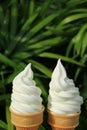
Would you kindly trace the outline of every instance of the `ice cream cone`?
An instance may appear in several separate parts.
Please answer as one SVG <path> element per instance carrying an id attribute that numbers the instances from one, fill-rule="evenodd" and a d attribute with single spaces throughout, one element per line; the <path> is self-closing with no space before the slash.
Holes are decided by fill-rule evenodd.
<path id="1" fill-rule="evenodd" d="M 11 121 L 13 124 L 14 126 L 15 124 L 16 130 L 38 130 L 39 125 L 43 122 L 43 116 L 44 106 L 42 106 L 42 108 L 39 112 L 35 113 L 27 114 L 21 114 L 14 112 L 10 107 L 11 115 Z"/>
<path id="2" fill-rule="evenodd" d="M 48 110 L 48 123 L 51 125 L 52 129 L 53 130 L 75 130 L 75 129 L 79 124 L 79 118 L 80 112 L 79 112 L 75 114 L 70 114 L 68 115 L 69 114 L 66 115 L 61 114 L 63 115 L 60 114 L 57 114 Z"/>

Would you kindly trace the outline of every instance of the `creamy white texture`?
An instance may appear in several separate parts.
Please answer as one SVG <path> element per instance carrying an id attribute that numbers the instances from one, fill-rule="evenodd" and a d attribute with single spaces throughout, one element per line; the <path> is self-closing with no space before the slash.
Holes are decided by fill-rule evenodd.
<path id="1" fill-rule="evenodd" d="M 34 113 L 39 111 L 40 109 L 41 111 L 42 104 L 42 100 L 41 96 L 40 98 L 41 92 L 40 88 L 37 87 L 35 81 L 33 79 L 33 73 L 31 69 L 31 64 L 28 64 L 25 69 L 16 76 L 13 81 L 13 88 L 11 98 L 11 103 L 10 108 L 14 110 L 16 112 L 25 114 L 30 113 Z"/>
<path id="2" fill-rule="evenodd" d="M 61 61 L 59 59 L 58 62 L 52 74 L 52 77 L 49 85 L 50 87 L 48 99 L 48 109 L 56 113 L 61 114 L 74 114 L 79 111 L 80 111 L 81 107 L 82 102 L 83 104 L 83 99 L 80 95 L 79 93 L 79 89 L 76 87 L 75 86 L 75 85 L 72 79 L 69 79 L 67 76 L 66 71 L 62 64 L 61 65 Z"/>

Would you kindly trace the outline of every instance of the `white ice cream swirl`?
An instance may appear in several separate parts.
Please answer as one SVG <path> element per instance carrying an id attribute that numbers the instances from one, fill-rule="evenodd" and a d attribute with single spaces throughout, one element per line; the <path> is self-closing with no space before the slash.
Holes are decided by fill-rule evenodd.
<path id="1" fill-rule="evenodd" d="M 56 113 L 61 114 L 73 114 L 79 111 L 80 111 L 81 107 L 82 102 L 83 104 L 83 99 L 79 94 L 79 90 L 76 86 L 75 88 L 75 85 L 72 79 L 70 79 L 67 77 L 65 69 L 61 63 L 59 59 L 58 62 L 52 74 L 52 77 L 49 85 L 50 87 L 48 99 L 48 109 Z"/>
<path id="2" fill-rule="evenodd" d="M 10 104 L 11 109 L 12 109 L 16 112 L 25 114 L 30 113 L 34 113 L 39 111 L 40 109 L 41 111 L 42 103 L 42 98 L 40 97 L 41 93 L 41 92 L 40 88 L 37 87 L 35 81 L 33 79 L 33 73 L 31 69 L 31 64 L 28 64 L 25 69 L 16 76 L 13 81 L 13 88 L 11 98 L 11 106 Z"/>

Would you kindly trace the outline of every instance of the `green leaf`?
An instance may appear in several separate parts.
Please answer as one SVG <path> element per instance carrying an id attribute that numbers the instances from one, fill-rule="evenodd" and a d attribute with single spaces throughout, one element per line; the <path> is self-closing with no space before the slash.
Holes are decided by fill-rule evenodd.
<path id="1" fill-rule="evenodd" d="M 6 120 L 8 124 L 8 130 L 15 130 L 15 129 L 12 123 L 11 122 L 11 115 L 9 109 L 9 101 L 7 99 L 6 106 Z"/>
<path id="2" fill-rule="evenodd" d="M 71 13 L 87 13 L 87 8 L 76 8 L 78 9 L 71 10 Z"/>
<path id="3" fill-rule="evenodd" d="M 42 3 L 42 8 L 40 14 L 40 16 L 45 17 L 47 13 L 47 12 L 52 4 L 54 0 L 47 0 L 46 2 Z"/>
<path id="4" fill-rule="evenodd" d="M 37 35 L 31 39 L 30 38 L 29 42 L 26 43 L 29 44 L 29 45 L 34 43 L 34 44 L 39 41 L 46 38 L 46 36 L 48 40 L 48 37 L 52 35 L 53 33 L 50 31 L 47 31 L 43 32 L 41 34 Z M 25 42 L 28 41 L 28 36 L 25 40 Z"/>
<path id="5" fill-rule="evenodd" d="M 46 130 L 43 125 L 40 125 L 39 130 Z"/>
<path id="6" fill-rule="evenodd" d="M 84 67 L 85 65 L 72 59 L 68 57 L 57 54 L 46 52 L 43 53 L 38 56 L 49 58 L 56 59 L 60 59 L 66 61 L 70 63 L 75 64 L 79 66 Z"/>
<path id="7" fill-rule="evenodd" d="M 82 45 L 81 50 L 81 57 L 83 57 L 87 49 L 87 41 L 86 43 L 87 39 L 87 33 L 85 33 L 83 37 Z"/>
<path id="8" fill-rule="evenodd" d="M 40 10 L 40 8 L 39 6 L 36 10 L 36 11 L 32 16 L 27 19 L 21 28 L 20 32 L 19 33 L 19 34 L 23 32 L 23 34 L 27 32 L 29 30 L 30 26 L 36 18 L 37 17 Z"/>
<path id="9" fill-rule="evenodd" d="M 31 49 L 43 48 L 43 46 L 50 46 L 51 47 L 58 44 L 59 43 L 63 40 L 61 37 L 57 37 L 55 38 L 49 39 L 38 42 L 29 46 L 30 50 Z"/>
<path id="10" fill-rule="evenodd" d="M 35 26 L 30 30 L 29 35 L 30 33 L 29 38 L 33 36 L 34 35 L 39 31 L 45 26 L 48 24 L 58 16 L 57 12 L 56 14 L 51 14 L 44 19 L 38 23 L 35 25 L 37 26 Z"/>
<path id="11" fill-rule="evenodd" d="M 0 36 L 2 37 L 3 45 L 4 43 L 3 47 L 4 45 L 6 48 L 8 40 L 8 35 L 9 35 L 8 31 L 9 17 L 9 10 L 6 11 L 6 15 L 4 15 L 4 10 L 2 8 L 2 11 L 0 13 L 2 13 L 0 16 L 0 31 L 1 35 Z M 0 8 L 0 10 L 1 10 L 1 9 Z"/>
<path id="12" fill-rule="evenodd" d="M 29 16 L 32 16 L 34 12 L 35 6 L 35 0 L 30 0 L 29 9 Z"/>
<path id="13" fill-rule="evenodd" d="M 62 29 L 63 26 L 71 22 L 85 18 L 87 18 L 87 13 L 81 13 L 77 14 L 71 15 L 67 17 L 60 22 L 56 28 L 56 29 L 60 29 L 58 30 Z"/>
<path id="14" fill-rule="evenodd" d="M 17 26 L 18 14 L 18 1 L 16 0 L 11 0 L 11 33 L 12 39 L 15 34 L 16 34 L 17 30 Z"/>
<path id="15" fill-rule="evenodd" d="M 18 52 L 14 54 L 14 58 L 21 59 L 22 59 L 22 60 L 30 57 L 31 55 L 31 53 L 27 52 Z"/>
<path id="16" fill-rule="evenodd" d="M 23 6 L 24 6 L 25 0 L 20 0 L 20 5 Z"/>
<path id="17" fill-rule="evenodd" d="M 48 77 L 50 78 L 51 76 L 51 71 L 45 66 L 38 62 L 33 60 L 29 60 L 36 69 L 37 69 Z"/>
<path id="18" fill-rule="evenodd" d="M 72 0 L 68 0 L 70 1 L 67 1 L 67 4 L 70 8 L 70 6 L 73 7 L 80 5 L 87 2 L 86 0 L 81 0 L 83 1 L 79 0 L 74 0 L 76 1 Z"/>
<path id="19" fill-rule="evenodd" d="M 68 46 L 67 45 L 66 54 L 67 58 L 71 52 L 71 50 L 73 47 L 75 42 L 75 38 L 72 38 Z"/>
<path id="20" fill-rule="evenodd" d="M 0 4 L 0 27 L 2 25 L 4 17 L 3 10 L 2 6 Z"/>
<path id="21" fill-rule="evenodd" d="M 74 37 L 75 39 L 74 39 L 74 51 L 76 51 L 77 54 L 79 54 L 79 55 L 82 54 L 85 51 L 81 49 L 84 49 L 84 46 L 86 46 L 86 42 L 84 43 L 84 45 L 83 45 L 82 41 L 83 43 L 84 35 L 85 35 L 85 32 L 87 28 L 87 24 L 84 24 L 78 33 L 77 33 L 77 35 Z M 82 47 L 83 46 L 83 48 Z M 86 37 L 85 38 L 86 38 Z M 86 39 L 85 39 L 86 40 Z M 83 51 L 83 52 L 82 52 Z"/>
<path id="22" fill-rule="evenodd" d="M 83 68 L 82 67 L 78 67 L 75 74 L 74 79 L 76 81 L 78 77 L 78 76 Z M 84 55 L 80 61 L 81 64 L 85 64 L 87 60 L 87 54 L 85 55 Z"/>
<path id="23" fill-rule="evenodd" d="M 32 22 L 34 21 L 38 14 L 39 8 L 35 11 L 37 12 L 32 16 L 30 17 L 32 18 L 27 19 L 23 26 L 21 28 L 18 35 L 16 36 L 10 44 L 8 48 L 6 49 L 5 53 L 6 55 L 10 55 L 13 51 L 13 49 L 14 51 L 17 45 L 18 47 L 18 45 L 21 41 L 21 40 L 24 36 L 25 32 L 26 34 L 29 29 Z"/>
<path id="24" fill-rule="evenodd" d="M 6 130 L 8 130 L 7 125 L 6 123 L 1 120 L 0 121 L 0 127 Z"/>
<path id="25" fill-rule="evenodd" d="M 4 62 L 3 63 L 8 65 L 9 66 L 13 67 L 13 69 L 16 65 L 14 62 L 4 55 L 0 53 L 0 62 Z"/>

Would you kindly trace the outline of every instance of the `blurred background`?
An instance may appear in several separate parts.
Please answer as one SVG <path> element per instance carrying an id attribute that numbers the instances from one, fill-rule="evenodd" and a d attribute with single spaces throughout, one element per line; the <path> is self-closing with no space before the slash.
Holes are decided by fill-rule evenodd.
<path id="1" fill-rule="evenodd" d="M 81 114 L 80 119 L 80 123 L 76 130 L 87 130 L 87 0 L 0 0 L 0 109 L 0 130 L 15 130 L 14 126 L 10 123 L 10 115 L 9 108 L 10 100 L 12 89 L 12 80 L 19 72 L 23 70 L 28 63 L 32 63 L 32 69 L 34 72 L 34 78 L 37 84 L 42 91 L 43 103 L 47 110 L 47 100 L 49 85 L 50 80 L 52 72 L 56 64 L 58 59 L 60 58 L 67 71 L 68 77 L 74 79 L 75 84 L 79 88 L 81 96 L 83 96 L 84 100 L 84 104 L 82 106 Z M 44 116 L 44 123 L 40 126 L 39 130 L 51 130 L 51 128 L 47 122 L 47 113 L 45 109 Z"/>

